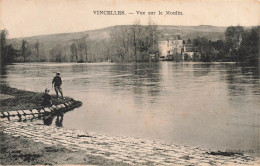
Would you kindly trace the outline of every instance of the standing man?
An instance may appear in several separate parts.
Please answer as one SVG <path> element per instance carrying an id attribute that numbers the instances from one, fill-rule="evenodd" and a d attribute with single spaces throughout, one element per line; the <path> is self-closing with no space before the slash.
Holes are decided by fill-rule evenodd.
<path id="1" fill-rule="evenodd" d="M 54 84 L 54 88 L 56 93 L 56 97 L 58 98 L 58 92 L 60 92 L 62 100 L 63 98 L 63 94 L 61 86 L 62 85 L 62 81 L 60 76 L 60 72 L 57 72 L 55 77 L 53 79 L 52 84 L 52 88 Z"/>

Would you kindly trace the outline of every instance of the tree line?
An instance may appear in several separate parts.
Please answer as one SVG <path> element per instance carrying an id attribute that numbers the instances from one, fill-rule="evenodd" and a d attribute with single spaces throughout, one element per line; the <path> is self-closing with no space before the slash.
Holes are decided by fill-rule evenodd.
<path id="1" fill-rule="evenodd" d="M 111 40 L 112 48 L 113 48 L 110 52 L 109 58 L 110 58 L 115 61 L 136 61 L 134 62 L 143 61 L 149 61 L 150 56 L 149 54 L 158 52 L 158 46 L 159 32 L 156 25 L 151 21 L 150 20 L 147 26 L 142 26 L 137 20 L 134 25 L 130 26 L 122 26 L 117 29 L 114 30 L 111 34 Z"/>
<path id="2" fill-rule="evenodd" d="M 95 40 L 89 38 L 88 35 L 84 35 L 80 38 L 71 40 L 67 42 L 62 42 L 55 45 L 50 48 L 48 47 L 44 47 L 44 44 L 37 41 L 34 43 L 30 43 L 24 39 L 22 40 L 20 48 L 16 49 L 6 41 L 8 33 L 7 30 L 2 30 L 1 33 L 0 45 L 1 57 L 1 64 L 6 64 L 16 62 L 95 62 L 109 61 L 114 62 L 140 62 L 149 61 L 150 54 L 154 54 L 159 52 L 158 48 L 158 44 L 161 34 L 156 24 L 151 21 L 149 21 L 148 25 L 141 25 L 137 20 L 132 26 L 117 26 L 110 32 L 110 38 Z M 192 60 L 188 56 L 184 56 L 184 60 L 203 61 L 207 62 L 212 61 L 235 61 L 239 62 L 250 61 L 257 61 L 259 54 L 259 27 L 254 27 L 250 29 L 246 29 L 240 26 L 229 26 L 225 32 L 225 40 L 210 41 L 205 37 L 198 37 L 192 40 L 188 39 L 185 44 L 192 44 L 195 53 Z M 180 57 L 176 59 L 182 59 Z"/>
<path id="3" fill-rule="evenodd" d="M 7 34 L 7 30 L 1 31 L 1 52 L 4 54 L 1 54 L 1 59 L 3 63 L 22 62 L 100 62 L 104 61 L 119 62 L 144 61 L 149 60 L 149 53 L 158 52 L 158 45 L 157 47 L 159 33 L 155 24 L 150 21 L 147 26 L 140 25 L 140 24 L 137 20 L 134 25 L 130 26 L 117 26 L 112 29 L 110 33 L 110 39 L 105 39 L 93 40 L 89 39 L 88 35 L 85 35 L 77 39 L 74 39 L 66 43 L 62 42 L 55 45 L 50 48 L 46 48 L 43 43 L 38 42 L 30 43 L 24 39 L 22 40 L 20 48 L 14 49 L 12 45 L 7 45 L 6 42 Z"/>
<path id="4" fill-rule="evenodd" d="M 244 62 L 257 62 L 259 57 L 259 26 L 248 29 L 246 29 L 240 26 L 231 26 L 226 29 L 225 34 L 225 40 L 223 40 L 211 41 L 204 37 L 199 37 L 194 39 L 193 42 L 195 52 L 200 53 L 200 58 L 197 57 L 196 61 L 203 61 L 207 62 L 214 61 L 221 61 Z"/>

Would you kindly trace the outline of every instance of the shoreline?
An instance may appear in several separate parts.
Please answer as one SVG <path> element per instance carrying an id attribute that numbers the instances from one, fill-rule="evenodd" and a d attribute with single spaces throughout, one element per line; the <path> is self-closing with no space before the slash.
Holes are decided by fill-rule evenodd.
<path id="1" fill-rule="evenodd" d="M 44 92 L 35 92 L 23 90 L 15 89 L 17 88 L 12 88 L 5 84 L 0 84 L 0 92 L 1 96 L 8 96 L 0 99 L 0 108 L 1 108 L 0 112 L 14 111 L 23 110 L 27 110 L 40 109 L 44 106 L 41 105 L 43 99 L 42 98 Z M 70 97 L 66 96 L 62 99 L 58 98 L 58 100 L 55 95 L 51 95 L 52 99 L 52 105 L 59 105 L 71 101 L 77 102 L 83 104 L 79 101 L 77 101 Z"/>
<path id="2" fill-rule="evenodd" d="M 0 155 L 1 164 L 83 164 L 112 165 L 260 165 L 260 158 L 251 155 L 229 152 L 213 152 L 209 149 L 184 145 L 174 144 L 136 138 L 121 136 L 113 136 L 101 134 L 93 132 L 84 131 L 59 127 L 49 126 L 27 122 L 22 122 L 2 121 L 3 129 L 1 133 L 8 139 L 2 139 L 3 144 L 11 149 L 2 146 L 1 149 L 5 149 L 5 153 Z M 17 151 L 22 152 L 22 156 L 17 156 Z M 29 159 L 24 156 L 30 156 Z"/>
<path id="3" fill-rule="evenodd" d="M 45 165 L 64 164 L 97 165 L 123 165 L 113 161 L 105 160 L 104 158 L 96 156 L 87 155 L 82 151 L 69 150 L 69 149 L 61 145 L 51 145 L 33 141 L 25 137 L 19 137 L 21 136 L 7 134 L 2 131 L 0 133 L 0 164 L 3 165 Z"/>
<path id="4" fill-rule="evenodd" d="M 57 164 L 110 165 L 188 165 L 186 164 L 196 165 L 200 164 L 217 165 L 221 164 L 228 165 L 244 164 L 251 165 L 260 164 L 259 157 L 242 153 L 230 152 L 220 152 L 222 151 L 213 152 L 209 149 L 182 145 L 161 143 L 161 142 L 135 138 L 103 135 L 97 133 L 59 127 L 55 127 L 38 124 L 34 124 L 29 122 L 20 122 L 10 121 L 6 118 L 0 118 L 1 129 L 0 132 L 0 164 L 6 165 L 15 164 L 21 164 L 25 165 L 36 164 Z M 0 93 L 13 96 L 5 99 L 1 99 L 1 112 L 17 109 L 23 109 L 26 105 L 30 107 L 25 109 L 34 109 L 38 106 L 40 97 L 43 93 L 30 92 L 9 87 L 6 85 L 0 85 L 1 90 Z M 53 103 L 59 104 L 63 103 L 67 100 L 75 100 L 71 98 L 67 97 L 63 100 L 58 100 Z M 35 97 L 35 100 L 28 100 L 32 97 Z"/>

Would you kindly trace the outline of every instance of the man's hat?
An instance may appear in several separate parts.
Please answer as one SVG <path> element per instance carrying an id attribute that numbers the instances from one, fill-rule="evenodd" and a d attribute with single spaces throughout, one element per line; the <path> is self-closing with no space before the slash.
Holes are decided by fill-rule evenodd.
<path id="1" fill-rule="evenodd" d="M 60 75 L 60 72 L 57 72 L 56 75 Z"/>

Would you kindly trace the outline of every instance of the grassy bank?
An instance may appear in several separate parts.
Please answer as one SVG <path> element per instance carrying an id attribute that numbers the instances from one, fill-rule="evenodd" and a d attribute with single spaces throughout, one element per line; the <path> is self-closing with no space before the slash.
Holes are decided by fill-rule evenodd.
<path id="1" fill-rule="evenodd" d="M 0 85 L 0 94 L 2 94 L 0 100 L 0 110 L 1 112 L 6 111 L 24 110 L 33 109 L 37 109 L 42 107 L 41 104 L 43 99 L 42 97 L 44 93 L 31 92 L 29 91 L 21 90 L 14 88 L 12 88 L 6 85 Z M 69 97 L 64 97 L 64 99 L 56 99 L 56 95 L 52 95 L 53 103 L 54 104 L 56 105 L 64 103 L 73 99 Z"/>

